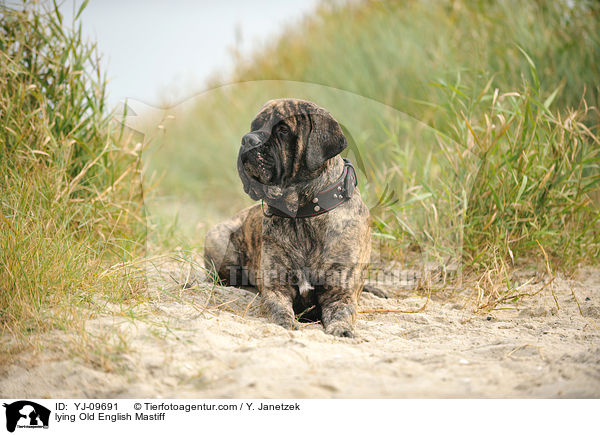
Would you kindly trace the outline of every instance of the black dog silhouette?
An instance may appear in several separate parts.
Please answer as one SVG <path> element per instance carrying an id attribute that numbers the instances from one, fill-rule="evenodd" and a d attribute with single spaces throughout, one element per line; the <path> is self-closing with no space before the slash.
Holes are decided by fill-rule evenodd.
<path id="1" fill-rule="evenodd" d="M 41 420 L 44 427 L 48 427 L 50 414 L 50 410 L 34 402 L 28 401 L 17 401 L 10 404 L 2 404 L 6 409 L 6 425 L 8 432 L 13 433 L 20 418 L 25 417 L 30 419 L 30 425 L 34 426 L 38 425 L 38 418 Z M 21 414 L 21 410 L 27 406 L 32 407 L 33 411 L 26 415 Z"/>

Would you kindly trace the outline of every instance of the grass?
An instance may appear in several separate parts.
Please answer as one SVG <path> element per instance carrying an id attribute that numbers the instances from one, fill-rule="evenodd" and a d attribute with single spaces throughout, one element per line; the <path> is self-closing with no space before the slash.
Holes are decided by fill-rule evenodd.
<path id="1" fill-rule="evenodd" d="M 323 3 L 315 13 L 247 57 L 236 53 L 236 69 L 230 78 L 214 78 L 206 92 L 167 112 L 172 116 L 152 148 L 155 157 L 145 161 L 149 173 L 161 174 L 160 197 L 155 198 L 153 215 L 166 223 L 179 215 L 177 229 L 168 239 L 177 245 L 200 250 L 206 228 L 251 203 L 242 190 L 236 174 L 235 159 L 241 136 L 264 101 L 280 97 L 308 98 L 327 108 L 342 124 L 351 144 L 349 155 L 359 167 L 360 189 L 374 217 L 374 235 L 383 256 L 403 260 L 413 251 L 425 263 L 431 261 L 445 268 L 457 260 L 479 279 L 487 273 L 505 290 L 483 290 L 485 305 L 504 298 L 513 288 L 509 271 L 516 265 L 533 261 L 544 272 L 548 255 L 550 270 L 572 271 L 580 262 L 597 264 L 600 252 L 599 192 L 600 170 L 598 115 L 600 64 L 600 10 L 595 2 L 508 2 L 354 2 L 350 4 Z"/>
<path id="2" fill-rule="evenodd" d="M 44 12 L 36 8 L 12 9 L 2 5 L 0 9 L 0 328 L 3 339 L 24 344 L 37 333 L 55 329 L 80 332 L 87 343 L 83 322 L 95 313 L 105 311 L 107 303 L 126 303 L 141 297 L 142 277 L 126 264 L 143 250 L 144 223 L 141 196 L 141 161 L 139 153 L 118 124 L 112 123 L 104 105 L 105 79 L 100 71 L 98 55 L 94 45 L 83 41 L 81 27 L 77 22 L 66 24 L 57 10 Z M 126 265 L 120 268 L 110 268 L 115 264 Z"/>
<path id="3" fill-rule="evenodd" d="M 511 0 L 502 2 L 479 1 L 357 2 L 350 4 L 323 3 L 314 16 L 307 17 L 301 25 L 291 28 L 259 52 L 246 58 L 239 55 L 234 80 L 295 80 L 335 87 L 374 99 L 445 131 L 444 126 L 452 123 L 455 114 L 439 112 L 435 107 L 448 101 L 444 86 L 454 86 L 474 102 L 491 77 L 502 94 L 520 88 L 523 78 L 543 85 L 543 91 L 550 94 L 560 87 L 562 91 L 554 98 L 558 108 L 578 107 L 585 90 L 588 106 L 597 105 L 599 92 L 597 82 L 600 71 L 600 38 L 598 34 L 598 7 L 594 2 L 578 1 L 572 3 Z M 534 77 L 530 68 L 530 61 L 537 66 Z"/>

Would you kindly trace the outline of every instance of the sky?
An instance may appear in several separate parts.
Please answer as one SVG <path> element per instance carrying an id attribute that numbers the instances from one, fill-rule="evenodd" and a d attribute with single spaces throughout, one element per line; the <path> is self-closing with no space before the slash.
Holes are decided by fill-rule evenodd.
<path id="1" fill-rule="evenodd" d="M 253 1 L 231 0 L 226 1 L 156 0 L 92 0 L 80 15 L 85 36 L 96 43 L 103 56 L 102 63 L 108 77 L 108 103 L 110 109 L 126 98 L 133 99 L 155 107 L 163 107 L 176 104 L 205 89 L 205 81 L 211 75 L 217 73 L 226 75 L 233 65 L 231 51 L 232 47 L 238 47 L 242 54 L 248 56 L 269 40 L 276 37 L 286 26 L 294 23 L 315 8 L 319 0 L 261 0 Z M 73 0 L 66 0 L 61 3 L 60 9 L 67 23 L 71 22 L 73 15 Z M 83 2 L 77 0 L 76 9 Z"/>

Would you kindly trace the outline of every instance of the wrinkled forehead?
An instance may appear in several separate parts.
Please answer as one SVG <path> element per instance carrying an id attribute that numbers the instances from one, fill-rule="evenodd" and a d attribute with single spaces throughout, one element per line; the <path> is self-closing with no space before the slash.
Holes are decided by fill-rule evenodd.
<path id="1" fill-rule="evenodd" d="M 263 106 L 258 114 L 251 123 L 251 132 L 262 129 L 269 130 L 280 122 L 284 121 L 292 127 L 295 127 L 298 119 L 304 117 L 312 112 L 316 112 L 317 109 L 309 102 L 292 99 L 280 99 L 269 101 Z"/>

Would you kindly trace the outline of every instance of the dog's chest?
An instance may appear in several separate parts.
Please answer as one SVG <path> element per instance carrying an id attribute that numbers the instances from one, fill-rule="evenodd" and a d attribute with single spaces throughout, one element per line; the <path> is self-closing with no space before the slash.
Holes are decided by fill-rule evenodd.
<path id="1" fill-rule="evenodd" d="M 270 250 L 275 250 L 280 258 L 285 258 L 289 266 L 302 267 L 309 267 L 321 261 L 325 248 L 325 229 L 313 220 L 303 219 L 297 219 L 277 218 L 263 223 L 263 244 Z"/>

